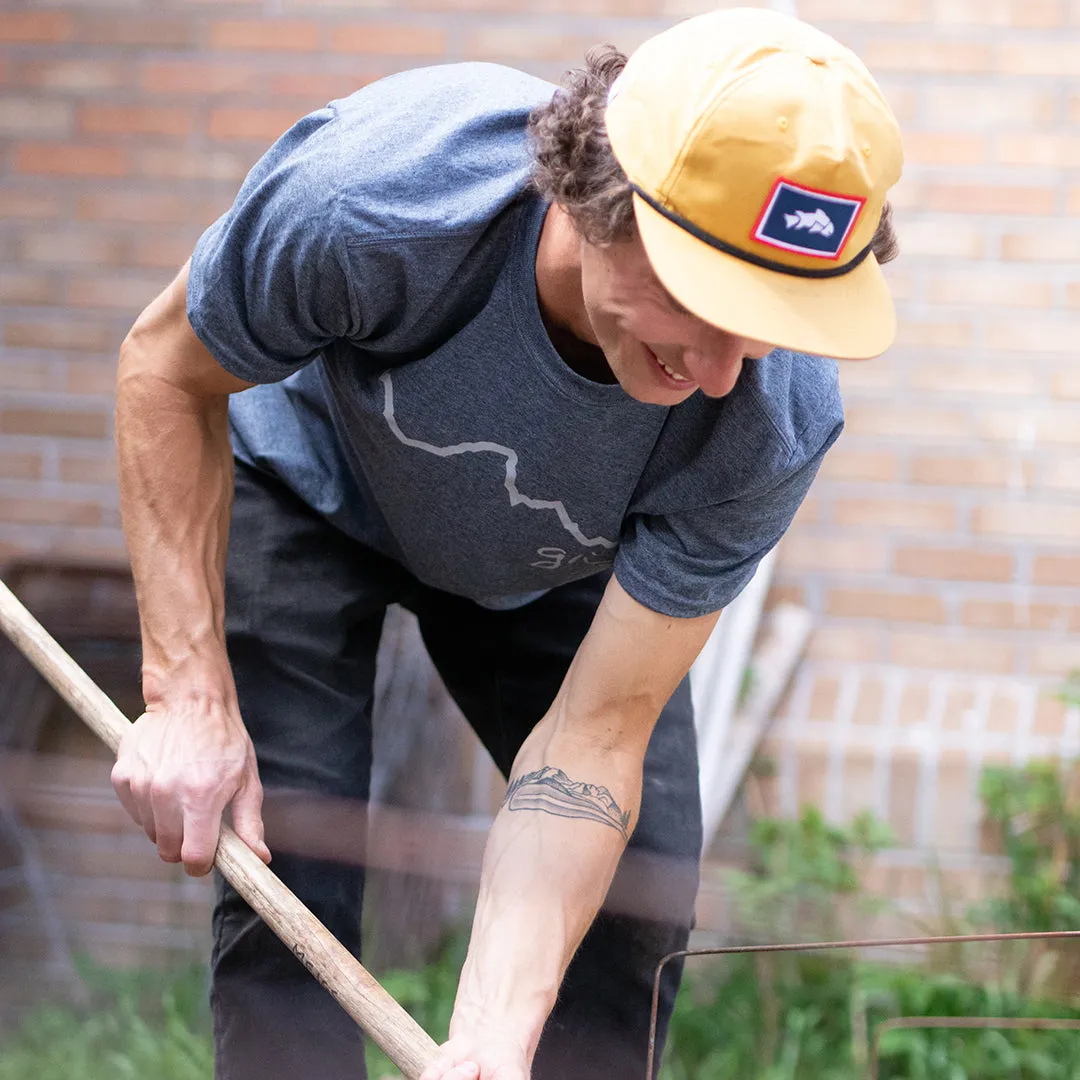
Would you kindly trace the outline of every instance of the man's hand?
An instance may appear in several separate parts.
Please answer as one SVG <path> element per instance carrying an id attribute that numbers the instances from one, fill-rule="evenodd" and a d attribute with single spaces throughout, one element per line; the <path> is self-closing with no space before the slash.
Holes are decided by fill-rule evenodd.
<path id="1" fill-rule="evenodd" d="M 267 864 L 271 857 L 264 841 L 261 812 L 262 792 L 253 747 L 235 706 L 194 698 L 177 706 L 151 706 L 123 737 L 112 776 L 113 786 L 123 806 L 157 846 L 161 858 L 168 863 L 183 862 L 188 875 L 205 876 L 213 865 L 224 809 L 231 804 L 236 833 Z"/>
<path id="2" fill-rule="evenodd" d="M 435 1058 L 421 1075 L 420 1080 L 529 1080 L 530 1070 L 525 1045 L 508 1032 L 478 1028 L 454 1034 L 439 1049 Z"/>

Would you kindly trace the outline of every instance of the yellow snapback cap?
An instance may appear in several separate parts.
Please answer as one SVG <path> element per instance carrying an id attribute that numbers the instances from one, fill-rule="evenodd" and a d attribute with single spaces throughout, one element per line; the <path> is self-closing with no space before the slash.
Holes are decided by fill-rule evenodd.
<path id="1" fill-rule="evenodd" d="M 645 42 L 633 55 L 611 89 L 605 122 L 613 151 L 633 187 L 635 215 L 643 245 L 656 274 L 670 293 L 695 315 L 730 332 L 786 348 L 841 358 L 864 359 L 884 353 L 895 337 L 896 317 L 888 287 L 870 246 L 889 190 L 902 173 L 902 144 L 897 121 L 868 70 L 850 50 L 803 21 L 769 10 L 734 7 L 691 18 Z"/>

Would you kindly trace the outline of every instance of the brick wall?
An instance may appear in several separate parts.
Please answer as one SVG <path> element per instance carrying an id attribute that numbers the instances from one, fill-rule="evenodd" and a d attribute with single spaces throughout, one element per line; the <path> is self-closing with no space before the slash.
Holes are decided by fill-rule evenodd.
<path id="1" fill-rule="evenodd" d="M 904 255 L 890 272 L 900 306 L 902 334 L 891 354 L 873 363 L 843 365 L 849 425 L 784 546 L 776 594 L 801 598 L 818 616 L 811 652 L 772 744 L 785 782 L 777 806 L 819 796 L 836 815 L 868 803 L 904 823 L 913 844 L 935 839 L 939 817 L 956 826 L 949 842 L 974 842 L 947 809 L 970 792 L 981 755 L 1015 757 L 1077 745 L 1078 720 L 1046 693 L 1080 658 L 1080 372 L 1075 354 L 1080 321 L 1080 1 L 1071 0 L 799 0 L 799 11 L 856 48 L 874 68 L 906 130 L 909 168 L 896 198 Z M 397 4 L 343 0 L 33 0 L 3 0 L 0 20 L 0 557 L 26 549 L 122 558 L 110 437 L 114 356 L 131 319 L 184 260 L 200 230 L 224 209 L 257 154 L 293 119 L 377 76 L 415 64 L 475 58 L 502 60 L 553 77 L 599 39 L 629 47 L 676 18 L 712 6 L 697 0 L 410 0 Z"/>

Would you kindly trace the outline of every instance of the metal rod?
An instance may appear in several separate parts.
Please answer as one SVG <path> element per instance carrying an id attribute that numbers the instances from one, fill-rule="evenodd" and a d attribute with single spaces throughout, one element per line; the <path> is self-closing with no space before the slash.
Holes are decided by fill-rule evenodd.
<path id="1" fill-rule="evenodd" d="M 802 952 L 831 950 L 954 944 L 1000 941 L 1080 939 L 1080 930 L 1068 931 L 997 933 L 912 937 L 885 939 L 855 939 L 821 942 L 744 945 L 682 950 L 670 953 L 659 961 L 654 975 L 648 1047 L 646 1080 L 654 1080 L 656 1031 L 659 1003 L 660 982 L 664 968 L 670 961 L 695 956 Z"/>

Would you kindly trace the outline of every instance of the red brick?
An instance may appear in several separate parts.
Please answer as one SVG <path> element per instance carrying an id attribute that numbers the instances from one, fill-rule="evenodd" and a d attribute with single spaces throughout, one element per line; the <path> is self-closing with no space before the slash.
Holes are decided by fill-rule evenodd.
<path id="1" fill-rule="evenodd" d="M 890 756 L 889 767 L 889 801 L 887 820 L 898 843 L 905 847 L 913 846 L 916 841 L 915 829 L 919 818 L 920 763 L 914 751 L 898 747 Z M 896 898 L 907 887 L 898 880 L 903 871 L 894 871 L 890 876 L 888 895 Z"/>
<path id="2" fill-rule="evenodd" d="M 965 600 L 962 609 L 962 618 L 965 625 L 983 628 L 1028 631 L 1071 631 L 1080 628 L 1080 610 L 1078 606 L 1037 602 L 1031 603 L 1018 603 L 1001 600 L 980 600 Z"/>
<path id="3" fill-rule="evenodd" d="M 1007 75 L 1033 75 L 1045 78 L 1059 77 L 1074 78 L 1080 75 L 1080 53 L 1070 35 L 1063 35 L 1056 40 L 1004 41 L 998 46 L 998 70 Z"/>
<path id="4" fill-rule="evenodd" d="M 212 49 L 282 52 L 309 52 L 318 48 L 319 24 L 312 21 L 260 19 L 237 20 L 222 20 L 211 23 L 207 37 L 208 47 Z"/>
<path id="5" fill-rule="evenodd" d="M 1059 491 L 1080 494 L 1080 458 L 1056 458 L 1042 462 L 1039 479 L 1040 486 Z"/>
<path id="6" fill-rule="evenodd" d="M 987 440 L 1004 441 L 1026 447 L 1039 443 L 1058 443 L 1074 445 L 1080 443 L 1080 427 L 1076 424 L 1075 411 L 1070 408 L 984 408 L 975 413 L 975 427 L 977 436 Z"/>
<path id="7" fill-rule="evenodd" d="M 14 165 L 15 171 L 29 174 L 52 175 L 76 177 L 119 177 L 127 174 L 131 168 L 128 153 L 120 147 L 39 143 L 22 143 L 16 145 Z"/>
<path id="8" fill-rule="evenodd" d="M 15 11 L 8 7 L 0 21 L 0 42 L 9 43 L 47 43 L 69 41 L 73 34 L 73 20 L 69 13 L 57 11 Z"/>
<path id="9" fill-rule="evenodd" d="M 826 624 L 814 628 L 807 650 L 808 657 L 813 660 L 843 663 L 873 663 L 883 658 L 883 635 L 876 626 L 848 626 L 836 624 Z"/>
<path id="10" fill-rule="evenodd" d="M 873 71 L 933 72 L 952 75 L 993 71 L 994 50 L 989 44 L 959 40 L 941 40 L 895 37 L 869 41 L 861 53 L 862 58 Z"/>
<path id="11" fill-rule="evenodd" d="M 102 522 L 102 512 L 99 504 L 90 502 L 76 502 L 50 499 L 5 497 L 0 495 L 0 520 L 13 524 L 38 525 L 97 526 Z"/>
<path id="12" fill-rule="evenodd" d="M 974 335 L 972 322 L 957 320 L 946 321 L 909 319 L 901 320 L 896 340 L 897 345 L 914 348 L 947 349 L 969 349 L 973 343 Z"/>
<path id="13" fill-rule="evenodd" d="M 1030 167 L 1062 168 L 1069 169 L 1080 167 L 1080 136 L 1046 133 L 1000 134 L 996 141 L 996 157 L 1002 164 Z"/>
<path id="14" fill-rule="evenodd" d="M 971 427 L 969 414 L 965 410 L 935 407 L 898 405 L 866 401 L 855 401 L 848 405 L 846 411 L 846 434 L 911 439 L 937 439 L 948 440 L 965 438 L 969 435 Z"/>
<path id="15" fill-rule="evenodd" d="M 1044 697 L 1040 699 L 1036 707 L 1032 730 L 1035 735 L 1054 738 L 1060 738 L 1065 732 L 1068 715 L 1068 708 L 1065 703 L 1057 699 Z M 1047 658 L 1044 654 L 1039 657 L 1039 662 L 1044 662 Z M 1061 670 L 1056 664 L 1052 673 L 1056 673 Z"/>
<path id="16" fill-rule="evenodd" d="M 1006 268 L 996 265 L 975 268 L 965 267 L 963 272 L 943 273 L 929 278 L 926 290 L 927 300 L 934 305 L 956 305 L 1003 308 L 1032 308 L 1045 309 L 1055 306 L 1055 289 L 1052 281 L 1009 272 Z"/>
<path id="17" fill-rule="evenodd" d="M 191 255 L 198 236 L 198 232 L 186 231 L 181 233 L 145 235 L 136 237 L 133 261 L 136 266 L 178 270 Z"/>
<path id="18" fill-rule="evenodd" d="M 54 304 L 58 302 L 59 290 L 53 278 L 47 274 L 36 272 L 0 270 L 0 304 L 22 305 L 45 304 Z"/>
<path id="19" fill-rule="evenodd" d="M 1080 556 L 1064 555 L 1036 555 L 1033 571 L 1033 581 L 1035 585 L 1080 587 Z"/>
<path id="20" fill-rule="evenodd" d="M 81 44 L 113 47 L 122 46 L 138 46 L 146 48 L 191 48 L 197 44 L 199 27 L 197 21 L 191 18 L 170 18 L 152 17 L 142 12 L 135 16 L 128 14 L 106 14 L 94 11 L 80 15 L 77 25 L 77 38 Z"/>
<path id="21" fill-rule="evenodd" d="M 39 97 L 16 97 L 4 95 L 0 97 L 0 134 L 11 135 L 22 135 L 27 134 L 37 137 L 49 135 L 66 135 L 72 131 L 74 124 L 74 110 L 68 102 L 43 100 Z"/>
<path id="22" fill-rule="evenodd" d="M 1044 316 L 1013 316 L 990 324 L 988 328 L 988 339 L 997 350 L 1029 354 L 1042 353 L 1069 356 L 1075 355 L 1077 342 L 1080 338 L 1080 319 L 1057 318 L 1051 319 Z"/>
<path id="23" fill-rule="evenodd" d="M 899 463 L 896 453 L 884 451 L 865 451 L 849 449 L 843 444 L 834 448 L 828 453 L 822 466 L 820 475 L 824 478 L 840 480 L 865 481 L 887 483 L 897 480 L 899 475 Z"/>
<path id="24" fill-rule="evenodd" d="M 7 409 L 0 411 L 0 433 L 20 435 L 39 435 L 66 438 L 81 438 L 104 439 L 109 431 L 109 417 L 102 412 L 53 409 Z"/>
<path id="25" fill-rule="evenodd" d="M 889 650 L 889 659 L 895 663 L 916 667 L 962 671 L 976 671 L 990 673 L 1007 673 L 1015 670 L 1016 650 L 1012 644 L 992 638 L 977 638 L 969 634 L 961 638 L 952 638 L 942 634 L 907 632 L 897 632 L 892 635 Z"/>
<path id="26" fill-rule="evenodd" d="M 871 362 L 842 362 L 839 366 L 839 377 L 841 393 L 845 395 L 853 392 L 864 391 L 880 392 L 894 390 L 900 383 L 900 371 L 889 355 L 874 358 Z M 890 289 L 895 301 L 898 297 L 895 290 Z"/>
<path id="27" fill-rule="evenodd" d="M 1014 126 L 1026 130 L 1054 123 L 1056 116 L 1057 99 L 1053 93 L 1042 88 L 1013 85 L 1004 81 L 990 80 L 973 85 L 966 83 L 928 84 L 922 87 L 927 121 L 935 127 L 1001 131 Z"/>
<path id="28" fill-rule="evenodd" d="M 957 526 L 957 507 L 951 502 L 936 502 L 894 498 L 836 498 L 834 506 L 834 518 L 837 524 L 843 526 L 871 526 L 901 530 L 914 529 L 924 531 L 951 531 Z"/>
<path id="29" fill-rule="evenodd" d="M 927 17 L 927 0 L 878 0 L 872 5 L 868 5 L 861 0 L 800 0 L 799 9 L 800 17 L 815 24 L 824 22 L 919 23 Z"/>
<path id="30" fill-rule="evenodd" d="M 911 478 L 914 483 L 960 487 L 979 486 L 1024 488 L 1032 484 L 1033 470 L 1031 462 L 1015 457 L 967 456 L 924 456 L 917 456 L 911 463 Z"/>
<path id="31" fill-rule="evenodd" d="M 407 25 L 396 25 L 372 22 L 360 24 L 350 24 L 328 27 L 327 36 L 331 50 L 337 52 L 434 57 L 443 55 L 447 48 L 446 32 L 440 27 L 419 24 Z"/>
<path id="32" fill-rule="evenodd" d="M 54 350 L 69 350 L 99 352 L 112 349 L 118 346 L 120 341 L 116 331 L 99 323 L 89 323 L 67 320 L 51 320 L 44 322 L 7 321 L 4 327 L 4 345 L 15 348 L 40 348 Z"/>
<path id="33" fill-rule="evenodd" d="M 242 107 L 217 107 L 210 112 L 207 131 L 210 137 L 216 140 L 253 140 L 263 144 L 274 141 L 301 117 L 294 109 Z"/>
<path id="34" fill-rule="evenodd" d="M 347 97 L 379 76 L 355 71 L 344 73 L 308 71 L 300 72 L 275 72 L 268 75 L 267 86 L 271 98 L 297 98 L 307 103 L 306 112 L 319 108 L 331 100 Z M 390 74 L 388 70 L 380 74 Z"/>
<path id="35" fill-rule="evenodd" d="M 988 731 L 998 733 L 1010 734 L 1016 731 L 1019 718 L 1019 707 L 1015 696 L 996 693 L 991 700 L 986 720 L 986 727 Z"/>
<path id="36" fill-rule="evenodd" d="M 168 60 L 164 61 L 148 61 L 142 64 L 140 70 L 140 85 L 147 93 L 174 94 L 193 94 L 201 96 L 224 94 L 234 95 L 254 92 L 259 86 L 259 74 L 254 68 L 224 61 L 218 63 L 194 60 Z"/>
<path id="37" fill-rule="evenodd" d="M 906 593 L 864 589 L 832 589 L 828 594 L 826 602 L 826 612 L 832 616 L 866 618 L 888 621 L 931 623 L 944 623 L 946 619 L 945 604 L 939 595 L 927 593 Z"/>
<path id="38" fill-rule="evenodd" d="M 154 224 L 209 223 L 226 209 L 232 197 L 228 196 L 214 200 L 166 192 L 151 192 L 138 187 L 133 190 L 113 190 L 81 193 L 78 197 L 75 216 L 82 220 Z"/>
<path id="39" fill-rule="evenodd" d="M 1059 226 L 1051 230 L 1040 228 L 1027 231 L 1011 231 L 1003 234 L 1001 244 L 1001 257 L 1007 261 L 1038 262 L 1073 262 L 1080 247 L 1080 231 Z"/>
<path id="40" fill-rule="evenodd" d="M 40 480 L 43 475 L 43 463 L 41 455 L 36 453 L 20 453 L 0 451 L 0 476 L 7 479 L 30 480 Z"/>
<path id="41" fill-rule="evenodd" d="M 1055 398 L 1071 400 L 1080 400 L 1080 372 L 1073 369 L 1054 373 L 1051 380 L 1051 392 Z"/>
<path id="42" fill-rule="evenodd" d="M 972 364 L 951 363 L 947 365 L 925 362 L 913 366 L 910 371 L 909 380 L 912 387 L 930 392 L 936 395 L 951 394 L 969 397 L 973 395 L 1005 396 L 1013 398 L 1033 395 L 1038 392 L 1039 384 L 1034 372 L 1027 368 L 1013 364 L 995 366 L 984 363 Z"/>
<path id="43" fill-rule="evenodd" d="M 923 214 L 919 220 L 899 222 L 899 232 L 903 254 L 936 257 L 951 257 L 969 259 L 982 259 L 988 246 L 983 228 L 966 220 L 943 216 L 935 217 Z"/>
<path id="44" fill-rule="evenodd" d="M 1031 648 L 1030 667 L 1033 674 L 1063 679 L 1073 672 L 1080 670 L 1080 641 L 1072 641 L 1037 643 Z"/>
<path id="45" fill-rule="evenodd" d="M 13 79 L 20 87 L 36 87 L 44 89 L 67 91 L 78 95 L 122 88 L 128 84 L 131 66 L 112 60 L 80 59 L 55 59 L 43 61 L 26 61 L 14 66 Z"/>
<path id="46" fill-rule="evenodd" d="M 43 219 L 60 217 L 66 214 L 67 202 L 52 194 L 7 188 L 0 188 L 0 219 Z"/>
<path id="47" fill-rule="evenodd" d="M 910 165 L 951 166 L 974 166 L 984 163 L 987 157 L 987 141 L 983 136 L 951 132 L 908 131 L 904 137 L 904 152 L 905 162 Z"/>
<path id="48" fill-rule="evenodd" d="M 851 716 L 851 721 L 856 724 L 864 724 L 875 725 L 881 721 L 885 700 L 885 686 L 882 680 L 865 675 L 860 682 Z"/>
<path id="49" fill-rule="evenodd" d="M 887 560 L 887 550 L 883 540 L 876 538 L 858 538 L 840 535 L 831 532 L 826 535 L 808 535 L 806 531 L 787 534 L 780 547 L 779 563 L 788 572 L 838 571 L 851 572 L 872 572 L 884 570 Z"/>
<path id="50" fill-rule="evenodd" d="M 18 246 L 19 255 L 26 261 L 62 265 L 69 264 L 118 265 L 126 259 L 128 246 L 125 238 L 114 233 L 73 229 L 69 227 L 62 229 L 36 229 L 23 236 Z"/>
<path id="51" fill-rule="evenodd" d="M 60 476 L 62 481 L 73 483 L 102 484 L 112 485 L 116 484 L 116 463 L 114 457 L 86 457 L 64 456 L 60 462 Z"/>
<path id="52" fill-rule="evenodd" d="M 806 591 L 801 585 L 785 583 L 774 583 L 769 590 L 766 601 L 766 610 L 772 610 L 782 604 L 791 604 L 806 606 L 807 602 Z"/>
<path id="53" fill-rule="evenodd" d="M 222 149 L 204 151 L 188 149 L 180 149 L 165 145 L 155 148 L 146 148 L 139 152 L 137 158 L 137 171 L 140 176 L 169 180 L 197 180 L 220 181 L 235 184 L 245 178 L 258 153 L 241 155 Z"/>
<path id="54" fill-rule="evenodd" d="M 21 360 L 17 363 L 9 362 L 0 365 L 0 389 L 27 392 L 46 392 L 56 388 L 56 365 L 50 361 Z"/>
<path id="55" fill-rule="evenodd" d="M 82 131 L 95 134 L 184 136 L 193 129 L 195 118 L 191 109 L 142 106 L 123 106 L 99 103 L 89 103 L 82 106 L 79 113 L 79 126 Z"/>
<path id="56" fill-rule="evenodd" d="M 596 42 L 585 37 L 554 31 L 540 31 L 531 26 L 509 25 L 488 25 L 468 32 L 465 44 L 465 56 L 469 59 L 501 62 L 526 61 L 534 62 L 549 61 L 578 65 L 585 51 Z"/>
<path id="57" fill-rule="evenodd" d="M 972 526 L 974 533 L 1004 538 L 1052 542 L 1074 543 L 1080 534 L 1080 507 L 1047 503 L 1016 502 L 1010 503 L 989 504 L 974 509 Z"/>
<path id="58" fill-rule="evenodd" d="M 154 279 L 99 275 L 76 277 L 69 280 L 67 302 L 74 306 L 126 310 L 137 314 L 156 296 L 167 283 L 167 274 Z"/>
<path id="59" fill-rule="evenodd" d="M 923 205 L 929 210 L 962 213 L 1045 216 L 1056 213 L 1057 191 L 1053 186 L 976 184 L 972 183 L 941 183 L 926 183 L 920 192 Z"/>
<path id="60" fill-rule="evenodd" d="M 895 552 L 894 565 L 896 573 L 906 576 L 930 579 L 963 581 L 1012 582 L 1016 572 L 1015 557 L 1012 553 L 983 551 L 970 549 L 931 547 L 909 545 L 900 548 Z M 1078 583 L 1080 583 L 1080 559 L 1078 559 Z"/>
<path id="61" fill-rule="evenodd" d="M 82 360 L 67 363 L 64 387 L 66 392 L 78 395 L 103 396 L 112 396 L 115 392 L 117 369 L 117 363 L 114 358 L 100 361 Z"/>
<path id="62" fill-rule="evenodd" d="M 933 22 L 946 25 L 972 25 L 1011 28 L 1056 28 L 1064 25 L 1064 10 L 1061 0 L 933 0 Z"/>

